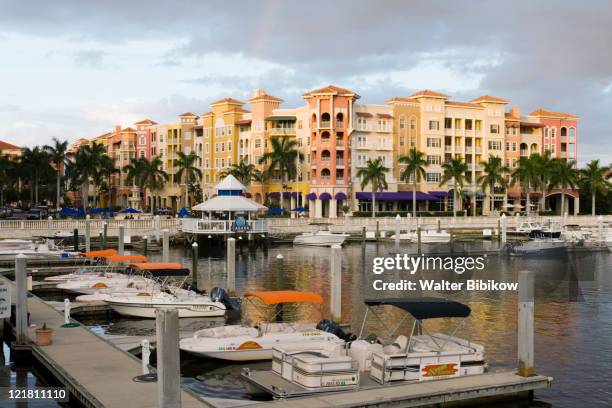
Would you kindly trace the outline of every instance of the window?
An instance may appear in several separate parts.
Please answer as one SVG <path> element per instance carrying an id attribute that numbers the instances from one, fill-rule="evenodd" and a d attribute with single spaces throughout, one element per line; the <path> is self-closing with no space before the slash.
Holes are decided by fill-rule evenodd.
<path id="1" fill-rule="evenodd" d="M 475 120 L 475 130 L 477 131 L 481 131 L 482 129 L 482 121 L 480 120 Z"/>
<path id="2" fill-rule="evenodd" d="M 499 134 L 499 125 L 497 124 L 491 124 L 490 127 L 490 133 L 495 134 Z"/>
<path id="3" fill-rule="evenodd" d="M 554 127 L 550 129 L 550 137 L 554 139 L 556 136 L 556 127 L 555 129 Z"/>
<path id="4" fill-rule="evenodd" d="M 209 169 L 209 159 L 205 159 L 205 168 L 208 169 Z"/>
<path id="5" fill-rule="evenodd" d="M 432 182 L 439 183 L 440 179 L 440 173 L 426 173 L 426 178 L 427 182 L 434 183 Z"/>
<path id="6" fill-rule="evenodd" d="M 461 119 L 457 118 L 456 120 L 455 118 L 455 129 L 461 129 L 462 127 L 461 123 Z"/>
<path id="7" fill-rule="evenodd" d="M 445 129 L 451 129 L 452 127 L 452 118 L 445 118 Z"/>
<path id="8" fill-rule="evenodd" d="M 227 150 L 230 151 L 232 150 L 232 143 L 230 140 L 227 144 Z"/>
<path id="9" fill-rule="evenodd" d="M 489 140 L 488 145 L 489 150 L 501 150 L 502 148 L 502 142 L 500 141 L 490 141 Z"/>
<path id="10" fill-rule="evenodd" d="M 416 128 L 416 121 L 415 119 L 411 119 L 410 124 L 410 128 L 411 130 L 415 130 Z"/>
<path id="11" fill-rule="evenodd" d="M 208 153 L 209 153 L 209 143 L 206 143 L 205 146 L 205 152 Z"/>
<path id="12" fill-rule="evenodd" d="M 142 136 L 140 138 L 140 145 L 145 145 L 146 143 L 145 138 L 146 137 Z"/>
<path id="13" fill-rule="evenodd" d="M 183 135 L 184 136 L 184 140 L 190 140 L 191 138 L 191 136 L 192 132 L 190 131 L 185 131 Z"/>
<path id="14" fill-rule="evenodd" d="M 510 142 L 506 142 L 505 145 L 505 147 L 506 151 L 510 151 Z"/>
<path id="15" fill-rule="evenodd" d="M 405 127 L 405 119 L 402 115 L 402 117 L 400 117 L 399 122 L 399 127 L 400 129 L 404 129 Z"/>
<path id="16" fill-rule="evenodd" d="M 225 160 L 223 157 L 221 160 L 221 168 L 225 168 Z"/>
<path id="17" fill-rule="evenodd" d="M 439 121 L 430 120 L 429 123 L 429 130 L 439 130 Z"/>
<path id="18" fill-rule="evenodd" d="M 512 144 L 512 151 L 515 152 L 517 151 L 517 144 L 518 143 L 514 142 Z"/>
<path id="19" fill-rule="evenodd" d="M 225 142 L 222 142 L 221 145 L 221 152 L 224 152 L 225 150 Z"/>
<path id="20" fill-rule="evenodd" d="M 439 138 L 427 138 L 427 147 L 441 147 L 441 139 Z"/>
<path id="21" fill-rule="evenodd" d="M 473 122 L 472 119 L 465 119 L 465 130 L 472 130 L 473 126 Z"/>
<path id="22" fill-rule="evenodd" d="M 546 140 L 549 136 L 549 129 L 547 126 L 544 130 L 544 137 Z"/>
<path id="23" fill-rule="evenodd" d="M 145 157 L 145 152 L 146 151 L 142 150 L 138 153 L 140 153 L 140 157 L 143 158 Z"/>
<path id="24" fill-rule="evenodd" d="M 261 148 L 261 139 L 256 139 L 255 142 L 255 148 Z"/>
<path id="25" fill-rule="evenodd" d="M 574 143 L 576 134 L 576 129 L 572 127 L 570 128 L 569 129 L 569 141 Z"/>
<path id="26" fill-rule="evenodd" d="M 297 123 L 297 129 L 300 130 L 301 130 L 303 126 L 302 121 L 303 120 L 298 120 Z"/>
<path id="27" fill-rule="evenodd" d="M 441 157 L 438 155 L 428 155 L 427 157 L 427 161 L 429 164 L 438 165 L 439 165 L 441 161 Z"/>

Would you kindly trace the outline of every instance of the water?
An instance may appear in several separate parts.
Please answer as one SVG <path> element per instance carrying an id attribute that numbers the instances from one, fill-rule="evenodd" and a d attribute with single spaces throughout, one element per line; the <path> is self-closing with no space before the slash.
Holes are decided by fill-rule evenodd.
<path id="1" fill-rule="evenodd" d="M 519 270 L 526 269 L 536 271 L 535 340 L 536 372 L 554 377 L 553 388 L 536 392 L 537 401 L 531 406 L 575 407 L 579 405 L 591 407 L 612 405 L 612 389 L 609 385 L 608 371 L 612 353 L 612 253 L 574 253 L 551 259 L 531 259 L 490 256 L 486 258 L 486 268 L 481 272 L 459 276 L 452 272 L 423 272 L 421 277 L 461 281 L 469 278 L 516 283 Z M 238 292 L 250 290 L 298 289 L 320 293 L 325 301 L 321 309 L 302 306 L 286 310 L 284 317 L 316 321 L 329 315 L 329 248 L 313 248 L 282 245 L 250 252 L 245 248 L 237 250 L 236 283 Z M 485 345 L 485 357 L 492 371 L 513 369 L 517 363 L 517 293 L 496 291 L 472 292 L 461 291 L 456 293 L 443 292 L 443 296 L 469 304 L 473 313 L 457 335 Z M 342 249 L 342 319 L 355 332 L 359 330 L 365 310 L 363 298 L 380 296 L 371 287 L 372 280 L 379 278 L 372 273 L 372 260 L 378 256 L 387 256 L 394 251 L 394 243 L 368 243 L 364 248 L 359 244 L 351 244 Z M 233 398 L 249 398 L 239 374 L 245 363 L 231 364 L 181 355 L 183 383 L 202 395 Z M 214 286 L 225 286 L 223 249 L 211 249 L 201 245 L 198 265 L 200 285 L 208 289 Z M 110 321 L 94 321 L 86 322 L 100 332 L 154 334 L 154 321 L 136 323 L 131 319 L 115 318 Z M 404 312 L 390 310 L 383 316 L 383 324 L 369 318 L 363 334 L 382 334 L 385 328 L 399 322 Z M 429 331 L 451 331 L 457 322 L 450 319 L 436 319 L 425 323 Z M 191 268 L 190 252 L 180 248 L 173 248 L 171 258 Z M 407 277 L 394 270 L 380 275 L 387 282 Z M 478 242 L 455 248 L 469 251 L 496 244 Z M 424 246 L 426 254 L 449 251 L 444 245 Z M 412 323 L 409 318 L 398 333 L 408 334 Z M 245 364 L 254 368 L 267 368 L 270 363 Z M 401 252 L 415 251 L 414 246 L 402 245 Z M 248 308 L 250 318 L 257 318 L 254 309 Z M 279 263 L 275 256 L 280 253 L 285 258 Z M 208 324 L 187 321 L 181 325 Z M 223 325 L 223 320 L 209 323 Z M 403 295 L 387 293 L 389 297 Z"/>

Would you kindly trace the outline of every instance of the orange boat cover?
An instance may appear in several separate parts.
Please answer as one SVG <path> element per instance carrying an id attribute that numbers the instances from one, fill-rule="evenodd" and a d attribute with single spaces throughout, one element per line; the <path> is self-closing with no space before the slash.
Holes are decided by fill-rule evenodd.
<path id="1" fill-rule="evenodd" d="M 86 252 L 80 254 L 80 256 L 86 257 L 89 258 L 100 258 L 105 257 L 114 256 L 118 254 L 117 250 L 113 249 L 108 249 L 106 250 L 102 250 Z"/>
<path id="2" fill-rule="evenodd" d="M 145 262 L 145 264 L 148 260 L 149 259 L 145 256 L 141 255 L 112 255 L 114 256 L 109 256 L 105 258 L 109 262 Z"/>
<path id="3" fill-rule="evenodd" d="M 323 298 L 318 294 L 309 292 L 305 292 L 290 290 L 284 290 L 280 291 L 248 291 L 244 293 L 244 297 L 257 297 L 266 304 L 269 305 L 284 303 L 306 302 L 319 303 L 323 303 Z"/>
<path id="4" fill-rule="evenodd" d="M 175 269 L 184 269 L 180 263 L 133 263 L 128 266 L 136 269 L 147 270 L 152 270 Z"/>

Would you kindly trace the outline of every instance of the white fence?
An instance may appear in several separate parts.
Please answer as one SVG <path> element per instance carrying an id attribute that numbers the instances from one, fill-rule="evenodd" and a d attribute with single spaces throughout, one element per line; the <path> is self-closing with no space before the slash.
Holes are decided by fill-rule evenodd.
<path id="1" fill-rule="evenodd" d="M 245 225 L 240 227 L 236 225 L 234 221 L 220 220 L 210 220 L 190 218 L 179 219 L 178 229 L 185 232 L 199 234 L 228 234 L 236 232 L 253 233 L 264 233 L 268 232 L 268 219 L 256 220 L 245 220 Z"/>

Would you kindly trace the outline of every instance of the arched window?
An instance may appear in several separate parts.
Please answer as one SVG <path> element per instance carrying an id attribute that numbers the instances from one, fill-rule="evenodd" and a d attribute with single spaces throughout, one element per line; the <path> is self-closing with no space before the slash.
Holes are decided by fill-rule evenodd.
<path id="1" fill-rule="evenodd" d="M 329 128 L 331 125 L 330 118 L 330 114 L 328 113 L 324 113 L 321 115 L 321 119 L 320 126 L 325 128 Z"/>
<path id="2" fill-rule="evenodd" d="M 525 143 L 521 143 L 520 146 L 520 155 L 523 156 L 527 156 L 529 154 L 528 149 L 528 145 Z"/>
<path id="3" fill-rule="evenodd" d="M 321 153 L 321 161 L 329 161 L 330 159 L 330 151 L 328 150 L 323 150 Z"/>
<path id="4" fill-rule="evenodd" d="M 324 179 L 329 179 L 331 174 L 329 169 L 325 168 L 321 170 L 321 178 Z"/>
<path id="5" fill-rule="evenodd" d="M 311 119 L 311 128 L 316 128 L 317 121 L 317 117 L 315 113 L 313 113 Z"/>
<path id="6" fill-rule="evenodd" d="M 569 136 L 570 142 L 573 142 L 575 138 L 576 133 L 576 129 L 574 127 L 570 127 L 572 128 L 569 128 Z"/>
<path id="7" fill-rule="evenodd" d="M 244 140 L 240 140 L 240 145 L 239 145 L 241 149 L 244 148 Z"/>
<path id="8" fill-rule="evenodd" d="M 344 117 L 342 112 L 338 112 L 336 116 L 336 126 L 342 128 L 343 126 L 343 119 Z"/>
<path id="9" fill-rule="evenodd" d="M 329 121 L 330 119 L 330 114 L 326 112 L 322 114 L 321 119 L 323 121 Z"/>
<path id="10" fill-rule="evenodd" d="M 563 136 L 567 136 L 567 128 L 565 127 L 561 127 L 561 134 L 562 138 Z"/>
<path id="11" fill-rule="evenodd" d="M 330 133 L 326 131 L 325 131 L 321 133 L 321 139 L 324 143 L 324 141 L 329 141 L 330 137 Z"/>
<path id="12" fill-rule="evenodd" d="M 536 143 L 532 143 L 530 149 L 530 154 L 539 153 L 538 145 Z"/>

